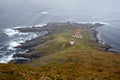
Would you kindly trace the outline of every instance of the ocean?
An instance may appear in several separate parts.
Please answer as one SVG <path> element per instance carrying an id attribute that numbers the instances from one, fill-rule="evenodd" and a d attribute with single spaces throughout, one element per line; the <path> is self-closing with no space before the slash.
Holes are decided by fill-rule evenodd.
<path id="1" fill-rule="evenodd" d="M 98 36 L 101 41 L 102 44 L 107 44 L 112 46 L 113 47 L 109 50 L 111 51 L 115 51 L 119 53 L 120 53 L 120 33 L 120 9 L 119 11 L 120 5 L 120 0 L 1 0 L 0 3 L 0 63 L 6 63 L 12 59 L 13 54 L 18 53 L 23 53 L 27 50 L 16 50 L 14 47 L 27 40 L 30 40 L 38 36 L 37 33 L 21 33 L 12 29 L 19 27 L 28 27 L 35 26 L 40 27 L 50 22 L 65 22 L 69 21 L 74 22 L 99 22 L 106 23 L 106 25 L 101 27 L 97 28 L 97 30 L 99 33 L 99 35 Z"/>

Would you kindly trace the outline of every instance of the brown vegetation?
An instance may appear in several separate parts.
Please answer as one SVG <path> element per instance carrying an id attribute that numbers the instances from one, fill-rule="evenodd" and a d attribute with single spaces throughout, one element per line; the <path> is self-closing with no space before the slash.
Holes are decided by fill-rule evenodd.
<path id="1" fill-rule="evenodd" d="M 29 65 L 9 64 L 0 64 L 0 80 L 119 80 L 120 78 L 120 55 L 105 51 L 99 50 L 100 47 L 101 46 L 94 41 L 91 41 L 91 38 L 89 38 L 89 31 L 83 30 L 82 29 L 81 33 L 83 36 L 83 38 L 81 39 L 75 39 L 76 43 L 74 45 L 70 45 L 69 42 L 70 38 L 71 40 L 71 34 L 76 30 L 68 30 L 63 33 L 57 33 L 52 35 L 54 38 L 46 42 L 35 47 L 35 51 L 33 51 L 34 54 L 38 54 L 42 52 L 45 55 L 37 59 L 30 64 Z"/>

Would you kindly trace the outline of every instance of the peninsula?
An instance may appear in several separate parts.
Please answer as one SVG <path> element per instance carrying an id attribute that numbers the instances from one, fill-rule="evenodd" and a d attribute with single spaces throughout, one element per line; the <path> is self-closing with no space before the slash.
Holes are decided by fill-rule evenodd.
<path id="1" fill-rule="evenodd" d="M 119 80 L 120 78 L 120 55 L 110 52 L 106 50 L 110 48 L 110 46 L 102 45 L 98 43 L 98 40 L 96 36 L 98 32 L 95 30 L 96 28 L 105 25 L 103 24 L 97 23 L 91 24 L 93 23 L 83 23 L 85 24 L 79 23 L 74 23 L 67 22 L 63 23 L 48 23 L 46 26 L 42 27 L 34 27 L 34 26 L 30 28 L 16 28 L 15 30 L 26 33 L 29 32 L 36 32 L 38 33 L 42 31 L 46 31 L 46 34 L 43 36 L 39 36 L 34 39 L 27 41 L 19 46 L 15 47 L 19 49 L 19 48 L 28 49 L 27 53 L 21 54 L 22 53 L 17 53 L 12 56 L 15 58 L 22 57 L 22 59 L 18 59 L 10 61 L 8 64 L 0 64 L 0 80 L 9 80 L 7 79 L 14 80 Z M 72 35 L 78 31 L 79 29 L 79 36 L 74 35 Z M 75 42 L 71 44 L 70 40 L 74 41 Z"/>

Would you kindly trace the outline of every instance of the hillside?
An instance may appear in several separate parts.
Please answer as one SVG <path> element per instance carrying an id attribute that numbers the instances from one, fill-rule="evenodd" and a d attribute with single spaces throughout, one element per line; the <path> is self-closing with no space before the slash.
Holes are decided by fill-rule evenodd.
<path id="1" fill-rule="evenodd" d="M 51 35 L 45 36 L 45 38 L 51 37 L 51 39 L 43 43 L 36 46 L 34 51 L 30 53 L 32 53 L 32 55 L 41 54 L 41 57 L 34 60 L 32 63 L 23 65 L 24 64 L 0 64 L 0 80 L 119 80 L 120 78 L 120 55 L 118 54 L 113 53 L 104 51 L 102 47 L 101 49 L 101 45 L 97 44 L 96 41 L 95 35 L 92 33 L 95 31 L 88 29 L 81 29 L 81 33 L 83 37 L 82 39 L 73 38 L 75 39 L 75 44 L 73 45 L 72 46 L 69 42 L 72 37 L 70 36 L 77 30 L 75 29 L 68 29 L 63 32 L 56 33 Z"/>

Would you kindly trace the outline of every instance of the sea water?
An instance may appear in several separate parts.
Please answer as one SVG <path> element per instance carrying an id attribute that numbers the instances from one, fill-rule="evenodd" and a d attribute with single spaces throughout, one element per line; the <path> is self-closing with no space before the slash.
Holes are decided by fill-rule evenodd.
<path id="1" fill-rule="evenodd" d="M 12 55 L 18 52 L 24 52 L 24 50 L 16 50 L 14 47 L 18 45 L 20 45 L 20 43 L 24 43 L 24 41 L 29 40 L 38 36 L 37 35 L 36 33 L 22 33 L 16 30 L 14 30 L 14 28 L 19 27 L 29 27 L 33 26 L 40 27 L 44 24 L 46 24 L 49 22 L 65 22 L 67 21 L 87 23 L 90 22 L 100 22 L 107 23 L 107 25 L 100 27 L 96 30 L 99 32 L 98 36 L 102 44 L 107 44 L 112 46 L 113 47 L 109 50 L 112 51 L 116 51 L 120 53 L 120 9 L 119 11 L 120 5 L 120 0 L 51 0 L 53 1 L 49 0 L 1 0 L 0 3 L 0 63 L 5 63 L 9 62 L 12 58 Z"/>

